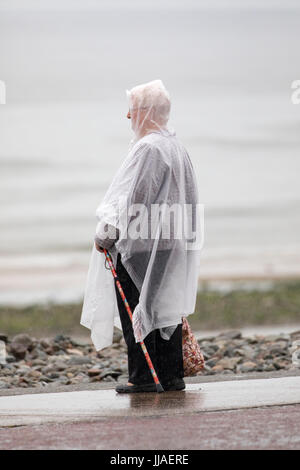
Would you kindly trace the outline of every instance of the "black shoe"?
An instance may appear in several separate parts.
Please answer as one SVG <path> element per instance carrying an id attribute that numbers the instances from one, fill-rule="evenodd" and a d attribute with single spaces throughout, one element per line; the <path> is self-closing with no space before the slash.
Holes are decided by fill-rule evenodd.
<path id="1" fill-rule="evenodd" d="M 134 393 L 151 392 L 155 392 L 157 391 L 155 383 L 147 383 L 149 384 L 136 385 L 132 384 L 134 385 L 121 384 L 117 385 L 115 389 L 117 393 Z"/>
<path id="2" fill-rule="evenodd" d="M 175 378 L 165 383 L 162 383 L 162 385 L 164 389 L 164 391 L 169 391 L 184 390 L 185 388 L 185 383 L 183 379 L 179 378 Z"/>

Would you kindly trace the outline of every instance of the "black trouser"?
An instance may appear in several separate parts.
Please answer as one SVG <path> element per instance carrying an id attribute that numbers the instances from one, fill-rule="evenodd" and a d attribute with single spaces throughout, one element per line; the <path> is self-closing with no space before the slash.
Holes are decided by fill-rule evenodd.
<path id="1" fill-rule="evenodd" d="M 179 324 L 169 340 L 165 340 L 161 337 L 159 329 L 152 331 L 144 340 L 147 349 L 159 379 L 162 384 L 166 383 L 175 378 L 183 378 L 184 374 L 183 369 L 182 344 L 182 324 Z M 124 337 L 128 350 L 128 362 L 129 382 L 138 385 L 147 383 L 151 383 L 153 379 L 140 344 L 136 343 L 133 332 L 132 324 L 124 304 L 117 287 L 115 283 L 119 313 Z M 121 261 L 121 255 L 118 253 L 116 271 L 123 290 L 132 312 L 139 301 L 139 292 Z"/>

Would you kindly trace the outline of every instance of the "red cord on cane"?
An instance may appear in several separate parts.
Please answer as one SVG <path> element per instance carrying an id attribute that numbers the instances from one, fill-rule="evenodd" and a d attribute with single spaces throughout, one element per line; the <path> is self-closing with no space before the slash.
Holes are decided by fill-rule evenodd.
<path id="1" fill-rule="evenodd" d="M 103 251 L 105 255 L 106 259 L 109 264 L 110 269 L 114 278 L 115 278 L 116 284 L 129 316 L 132 323 L 132 313 L 130 307 L 126 298 L 123 290 L 114 267 L 111 256 L 105 248 Z M 148 365 L 154 381 L 156 385 L 156 389 L 158 393 L 165 392 L 159 380 L 148 352 L 146 347 L 143 341 L 138 344 L 140 344 Z"/>

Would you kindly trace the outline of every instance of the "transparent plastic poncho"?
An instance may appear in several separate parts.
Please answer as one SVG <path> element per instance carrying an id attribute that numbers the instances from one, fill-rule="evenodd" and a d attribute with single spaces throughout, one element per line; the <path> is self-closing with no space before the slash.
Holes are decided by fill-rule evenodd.
<path id="1" fill-rule="evenodd" d="M 170 97 L 161 80 L 157 80 L 135 87 L 127 92 L 133 135 L 128 154 L 120 166 L 96 212 L 97 220 L 96 235 L 98 239 L 110 238 L 114 241 L 109 250 L 115 266 L 119 252 L 122 262 L 140 293 L 139 302 L 133 310 L 133 329 L 136 341 L 142 341 L 153 329 L 159 329 L 163 338 L 169 340 L 177 324 L 182 323 L 182 317 L 194 313 L 197 291 L 200 255 L 203 238 L 203 228 L 197 183 L 191 161 L 186 150 L 177 137 L 175 131 L 167 126 L 170 112 Z M 114 325 L 120 327 L 113 275 L 105 267 L 105 256 L 93 247 L 84 299 L 81 324 L 91 329 L 91 336 L 96 350 L 111 345 Z"/>

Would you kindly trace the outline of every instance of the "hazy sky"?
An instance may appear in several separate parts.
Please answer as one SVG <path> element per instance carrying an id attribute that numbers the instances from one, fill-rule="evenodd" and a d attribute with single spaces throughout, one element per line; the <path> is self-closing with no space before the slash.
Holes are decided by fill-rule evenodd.
<path id="1" fill-rule="evenodd" d="M 54 0 L 47 2 L 39 0 L 0 0 L 0 8 L 11 9 L 15 8 L 22 9 L 35 9 L 39 10 L 50 9 L 86 9 L 93 8 L 100 9 L 107 6 L 110 8 L 114 5 L 119 8 L 137 8 L 141 9 L 150 8 L 150 9 L 166 7 L 169 9 L 184 9 L 193 8 L 197 9 L 204 8 L 218 8 L 235 7 L 240 9 L 255 8 L 295 8 L 300 9 L 299 0 L 185 0 L 184 2 L 181 0 L 85 0 L 84 2 L 81 0 Z"/>

